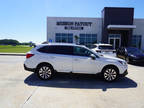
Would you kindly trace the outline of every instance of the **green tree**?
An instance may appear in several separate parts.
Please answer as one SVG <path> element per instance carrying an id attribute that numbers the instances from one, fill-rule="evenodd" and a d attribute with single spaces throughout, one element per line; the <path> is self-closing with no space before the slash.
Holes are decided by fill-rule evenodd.
<path id="1" fill-rule="evenodd" d="M 3 39 L 1 40 L 0 41 L 0 45 L 19 45 L 20 44 L 19 41 L 12 39 Z"/>

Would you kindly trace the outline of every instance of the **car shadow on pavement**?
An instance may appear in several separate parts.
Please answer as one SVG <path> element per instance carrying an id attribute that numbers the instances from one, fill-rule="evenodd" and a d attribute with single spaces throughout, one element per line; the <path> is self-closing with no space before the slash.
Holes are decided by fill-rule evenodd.
<path id="1" fill-rule="evenodd" d="M 87 89 L 103 89 L 101 90 L 105 91 L 110 88 L 135 88 L 137 87 L 137 83 L 131 79 L 126 77 L 120 78 L 119 79 L 115 81 L 110 83 L 111 82 L 102 81 L 104 80 L 99 77 L 100 76 L 95 75 L 91 75 L 77 74 L 71 74 L 57 73 L 54 78 L 50 79 L 52 80 L 44 81 L 39 79 L 36 75 L 37 74 L 32 74 L 25 79 L 24 82 L 24 83 L 29 85 L 32 86 L 38 86 L 47 87 L 64 88 L 70 88 Z"/>

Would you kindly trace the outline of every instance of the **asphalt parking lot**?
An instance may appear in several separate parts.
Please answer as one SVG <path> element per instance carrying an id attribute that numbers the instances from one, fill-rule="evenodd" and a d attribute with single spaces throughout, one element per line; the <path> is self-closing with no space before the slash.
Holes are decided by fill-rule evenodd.
<path id="1" fill-rule="evenodd" d="M 128 68 L 129 73 L 127 77 L 118 80 L 112 83 L 108 83 L 103 81 L 99 78 L 97 76 L 91 75 L 59 74 L 57 74 L 55 78 L 49 81 L 42 81 L 37 78 L 33 73 L 28 72 L 23 69 L 23 62 L 26 58 L 23 56 L 0 56 L 0 108 L 46 108 L 44 107 L 51 108 L 103 108 L 107 107 L 112 108 L 144 108 L 144 66 L 139 66 L 129 65 L 129 70 Z"/>

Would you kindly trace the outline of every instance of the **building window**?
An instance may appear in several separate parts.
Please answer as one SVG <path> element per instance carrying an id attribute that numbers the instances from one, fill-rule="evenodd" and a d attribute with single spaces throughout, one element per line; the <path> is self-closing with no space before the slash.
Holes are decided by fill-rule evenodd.
<path id="1" fill-rule="evenodd" d="M 55 36 L 55 42 L 64 43 L 73 43 L 73 34 L 71 33 L 56 33 Z"/>
<path id="2" fill-rule="evenodd" d="M 108 43 L 112 45 L 114 49 L 116 49 L 120 47 L 121 45 L 121 34 L 109 34 L 108 37 Z"/>
<path id="3" fill-rule="evenodd" d="M 141 42 L 142 36 L 140 35 L 134 35 L 133 34 L 132 39 L 131 43 L 132 41 L 131 45 L 134 47 L 136 47 L 140 49 L 141 47 Z"/>
<path id="4" fill-rule="evenodd" d="M 97 34 L 80 34 L 79 43 L 82 45 L 86 45 L 87 47 L 91 47 L 92 44 L 97 43 Z"/>

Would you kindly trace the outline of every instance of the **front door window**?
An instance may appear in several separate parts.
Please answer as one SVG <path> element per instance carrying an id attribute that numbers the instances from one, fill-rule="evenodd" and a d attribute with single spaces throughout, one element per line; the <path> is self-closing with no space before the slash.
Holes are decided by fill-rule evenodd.
<path id="1" fill-rule="evenodd" d="M 109 34 L 109 44 L 113 45 L 113 48 L 116 49 L 120 47 L 121 43 L 121 35 L 119 34 Z"/>
<path id="2" fill-rule="evenodd" d="M 116 49 L 120 47 L 120 39 L 115 39 L 115 49 Z"/>
<path id="3" fill-rule="evenodd" d="M 91 54 L 95 54 L 94 53 L 87 49 L 83 47 L 80 47 L 76 46 L 75 48 L 74 46 L 74 50 L 73 63 L 72 61 L 73 67 L 73 73 L 84 73 L 95 74 L 99 72 L 100 71 L 99 68 L 101 64 L 98 59 L 94 60 L 90 57 Z"/>

